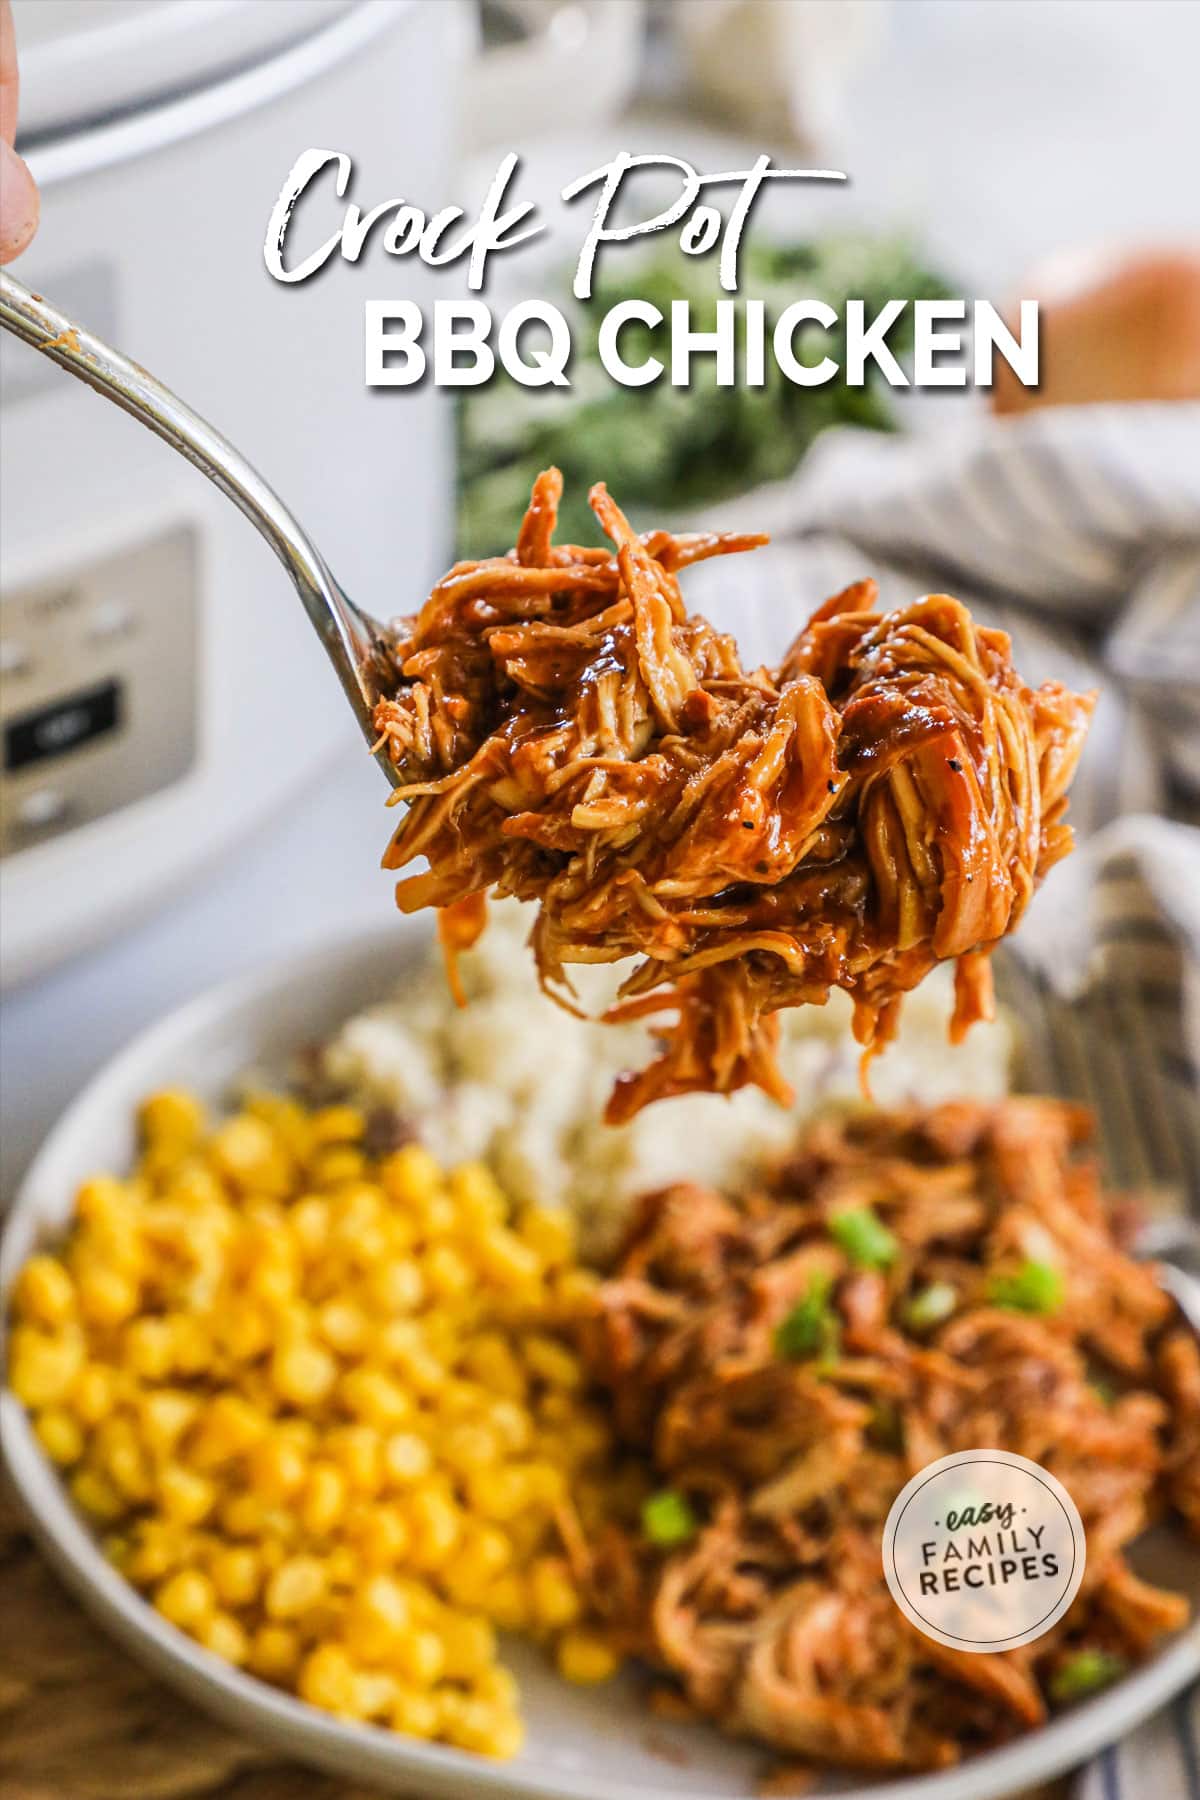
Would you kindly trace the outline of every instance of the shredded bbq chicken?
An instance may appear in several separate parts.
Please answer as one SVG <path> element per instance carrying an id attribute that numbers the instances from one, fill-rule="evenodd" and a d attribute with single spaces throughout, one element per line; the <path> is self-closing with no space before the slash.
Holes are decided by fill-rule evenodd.
<path id="1" fill-rule="evenodd" d="M 665 1553 L 637 1529 L 567 1534 L 578 1576 L 616 1636 L 675 1682 L 692 1710 L 807 1763 L 896 1769 L 939 1766 L 1040 1722 L 1053 1702 L 1056 1677 L 1082 1650 L 1133 1663 L 1187 1618 L 1187 1602 L 1136 1577 L 1123 1550 L 1168 1509 L 1200 1537 L 1200 1355 L 1154 1273 L 1122 1253 L 1092 1163 L 1077 1154 L 1087 1116 L 1059 1102 L 1014 1100 L 820 1124 L 768 1188 L 738 1197 L 683 1183 L 646 1199 L 586 1333 L 586 1362 L 610 1396 L 620 1436 L 651 1459 L 657 1479 L 690 1505 L 697 1523 L 691 1540 Z M 1025 1648 L 994 1656 L 949 1650 L 912 1628 L 886 1591 L 880 1554 L 884 1519 L 904 1482 L 938 1456 L 983 1445 L 1019 1452 L 1055 1473 L 1078 1504 L 1088 1538 L 1085 1584 L 1063 1621 Z M 894 1243 L 887 1268 L 858 1266 L 828 1227 L 835 1215 L 868 1206 Z M 1058 1278 L 1033 1312 L 1013 1281 L 1032 1261 Z M 779 1330 L 801 1304 L 808 1337 Z M 921 1297 L 938 1293 L 939 1307 L 922 1325 Z"/>
<path id="2" fill-rule="evenodd" d="M 552 469 L 539 476 L 513 552 L 453 568 L 417 615 L 396 625 L 394 695 L 378 703 L 375 723 L 398 776 L 393 799 L 408 805 L 384 860 L 394 870 L 425 857 L 429 867 L 397 884 L 401 910 L 440 907 L 449 956 L 482 930 L 489 891 L 539 903 L 532 940 L 544 989 L 573 1010 L 569 965 L 638 958 L 607 1018 L 656 1017 L 660 1056 L 617 1084 L 606 1117 L 619 1123 L 660 1096 L 756 1084 L 785 1103 L 791 1097 L 776 1064 L 777 1010 L 846 989 L 855 999 L 855 1033 L 869 1056 L 895 1034 L 900 999 L 941 959 L 958 959 L 953 1039 L 992 1007 L 988 951 L 1018 923 L 1040 878 L 1071 848 L 1065 801 L 1094 702 L 1053 682 L 1031 691 L 1012 669 L 1008 636 L 976 625 L 961 602 L 935 594 L 881 616 L 873 581 L 856 583 L 815 612 L 776 668 L 743 669 L 734 640 L 685 610 L 678 577 L 690 564 L 763 544 L 756 535 L 636 533 L 601 484 L 590 504 L 613 549 L 552 544 L 562 478 Z"/>

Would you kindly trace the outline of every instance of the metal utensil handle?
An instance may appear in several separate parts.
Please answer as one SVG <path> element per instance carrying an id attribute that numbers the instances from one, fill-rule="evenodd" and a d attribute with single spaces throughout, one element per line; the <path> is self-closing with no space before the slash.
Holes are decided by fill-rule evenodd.
<path id="1" fill-rule="evenodd" d="M 10 274 L 0 270 L 0 325 L 44 354 L 148 427 L 211 480 L 259 530 L 286 568 L 335 667 L 365 732 L 371 736 L 369 698 L 357 673 L 375 638 L 368 623 L 343 593 L 318 550 L 271 487 L 225 437 L 147 371 L 26 288 Z"/>

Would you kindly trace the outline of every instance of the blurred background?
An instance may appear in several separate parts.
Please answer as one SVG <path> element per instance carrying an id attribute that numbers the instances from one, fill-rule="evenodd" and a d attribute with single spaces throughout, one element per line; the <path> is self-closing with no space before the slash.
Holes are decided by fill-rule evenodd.
<path id="1" fill-rule="evenodd" d="M 1046 343 L 1063 342 L 1038 396 L 998 391 L 997 406 L 1183 403 L 1200 397 L 1200 233 L 1195 194 L 1200 7 L 1157 0 L 503 0 L 13 0 L 23 79 L 18 144 L 42 187 L 42 229 L 15 273 L 159 374 L 243 447 L 309 526 L 349 591 L 379 614 L 413 609 L 450 556 L 509 542 L 531 472 L 557 458 L 574 485 L 603 474 L 637 517 L 668 525 L 766 484 L 803 510 L 807 462 L 829 428 L 952 444 L 987 411 L 982 396 L 870 390 L 618 391 L 596 376 L 584 333 L 571 395 L 527 394 L 498 381 L 460 408 L 430 387 L 368 392 L 361 380 L 362 304 L 367 297 L 433 299 L 429 271 L 379 258 L 288 289 L 269 280 L 260 255 L 267 215 L 293 158 L 312 143 L 353 154 L 356 197 L 477 206 L 501 153 L 522 152 L 522 195 L 545 198 L 622 148 L 685 155 L 704 169 L 815 159 L 850 171 L 847 190 L 777 193 L 758 216 L 742 289 L 773 304 L 804 295 L 1044 297 Z M 0 476 L 3 492 L 0 700 L 5 747 L 0 849 L 4 996 L 1 1196 L 7 1196 L 45 1129 L 93 1068 L 154 1015 L 222 976 L 389 912 L 384 793 L 284 577 L 252 530 L 177 459 L 27 350 L 0 343 Z M 644 262 L 609 260 L 598 307 L 625 292 L 709 298 L 712 269 L 655 251 Z M 506 266 L 515 291 L 558 299 L 579 241 L 573 229 Z M 1145 805 L 1186 811 L 1174 766 Z"/>

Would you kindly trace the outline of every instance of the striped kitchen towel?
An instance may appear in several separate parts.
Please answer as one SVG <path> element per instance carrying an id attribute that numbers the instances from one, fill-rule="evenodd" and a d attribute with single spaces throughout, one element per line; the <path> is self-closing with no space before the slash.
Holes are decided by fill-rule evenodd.
<path id="1" fill-rule="evenodd" d="M 885 607 L 924 591 L 949 590 L 1013 635 L 1016 666 L 1034 683 L 1050 675 L 1100 692 L 1099 705 L 1071 797 L 1078 851 L 1053 870 L 998 968 L 1002 995 L 1027 1024 L 1025 1084 L 1083 1099 L 1095 1108 L 1111 1180 L 1150 1193 L 1165 1209 L 1200 1207 L 1200 404 L 1102 406 L 1041 411 L 997 421 L 967 406 L 954 426 L 935 400 L 925 410 L 939 428 L 892 439 L 849 430 L 825 435 L 794 479 L 740 499 L 704 522 L 771 531 L 769 549 L 704 572 L 699 606 L 738 637 L 749 659 L 773 660 L 816 603 L 867 572 L 878 577 Z M 1200 1688 L 1094 1760 L 1078 1779 L 1077 1800 L 1200 1800 Z"/>

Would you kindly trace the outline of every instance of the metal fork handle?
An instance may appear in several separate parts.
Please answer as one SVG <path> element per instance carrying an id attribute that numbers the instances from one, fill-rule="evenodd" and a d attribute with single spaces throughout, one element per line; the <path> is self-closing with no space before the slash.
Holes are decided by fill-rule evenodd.
<path id="1" fill-rule="evenodd" d="M 310 538 L 267 482 L 224 436 L 151 374 L 24 286 L 6 271 L 0 271 L 0 324 L 145 425 L 206 476 L 248 518 L 281 560 L 333 665 L 368 742 L 375 736 L 371 719 L 374 692 L 364 671 L 379 640 L 379 627 L 348 599 Z"/>

